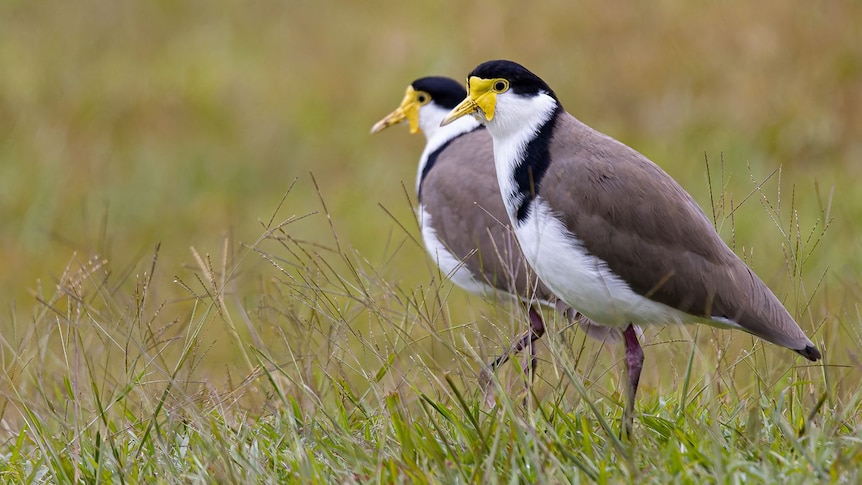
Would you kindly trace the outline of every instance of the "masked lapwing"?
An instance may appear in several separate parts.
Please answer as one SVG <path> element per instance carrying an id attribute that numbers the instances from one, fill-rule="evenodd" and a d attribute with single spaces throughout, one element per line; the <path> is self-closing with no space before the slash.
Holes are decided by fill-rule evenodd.
<path id="1" fill-rule="evenodd" d="M 529 304 L 528 312 L 530 327 L 509 349 L 486 366 L 481 377 L 483 386 L 488 384 L 490 373 L 508 360 L 511 354 L 527 349 L 528 357 L 522 369 L 529 378 L 536 369 L 536 341 L 545 334 L 545 324 L 536 303 L 551 305 L 556 299 L 550 291 L 532 275 L 518 247 L 501 197 L 494 166 L 492 143 L 486 129 L 472 117 L 465 117 L 444 127 L 440 126 L 443 119 L 466 95 L 463 84 L 447 77 L 423 77 L 410 84 L 400 106 L 373 126 L 370 132 L 375 133 L 406 121 L 411 134 L 422 133 L 426 136 L 426 146 L 420 158 L 416 183 L 418 198 L 418 218 L 425 247 L 442 272 L 460 287 L 470 292 L 488 297 L 516 297 Z M 580 325 L 591 337 L 599 339 L 618 336 L 583 319 L 572 310 L 565 310 L 570 318 L 577 318 Z"/>
<path id="2" fill-rule="evenodd" d="M 468 96 L 442 121 L 444 126 L 471 115 L 485 125 L 492 138 L 497 176 L 505 206 L 526 259 L 542 281 L 566 304 L 575 308 L 596 323 L 623 330 L 628 378 L 624 431 L 631 432 L 635 397 L 644 356 L 633 325 L 703 323 L 719 327 L 739 329 L 796 352 L 812 362 L 821 358 L 821 354 L 776 297 L 751 269 L 726 245 L 696 202 L 678 183 L 652 161 L 622 143 L 587 126 L 564 110 L 553 90 L 544 81 L 519 64 L 508 61 L 488 61 L 468 74 Z"/>

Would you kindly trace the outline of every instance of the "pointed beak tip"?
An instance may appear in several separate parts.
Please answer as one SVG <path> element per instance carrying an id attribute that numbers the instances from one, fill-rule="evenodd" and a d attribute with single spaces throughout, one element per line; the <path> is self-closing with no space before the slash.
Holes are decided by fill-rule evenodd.
<path id="1" fill-rule="evenodd" d="M 375 134 L 380 132 L 387 128 L 389 124 L 386 119 L 379 121 L 372 126 L 370 132 L 370 134 Z"/>

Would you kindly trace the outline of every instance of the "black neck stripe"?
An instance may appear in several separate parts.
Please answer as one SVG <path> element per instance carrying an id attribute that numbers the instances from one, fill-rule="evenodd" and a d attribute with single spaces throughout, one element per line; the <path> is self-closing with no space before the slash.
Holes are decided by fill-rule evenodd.
<path id="1" fill-rule="evenodd" d="M 440 154 L 455 140 L 466 134 L 471 133 L 479 129 L 486 128 L 482 125 L 480 125 L 475 128 L 457 135 L 444 143 L 428 155 L 427 159 L 422 171 L 419 183 L 418 194 L 418 199 L 421 203 L 422 197 L 422 186 L 426 177 L 436 162 Z"/>
<path id="2" fill-rule="evenodd" d="M 517 164 L 514 173 L 516 185 L 515 193 L 512 194 L 518 202 L 517 213 L 517 222 L 519 223 L 525 220 L 529 214 L 532 202 L 539 192 L 541 181 L 545 174 L 550 163 L 549 147 L 558 116 L 562 109 L 558 105 L 554 112 L 546 123 L 542 125 L 534 139 L 529 142 L 526 148 L 523 159 Z"/>

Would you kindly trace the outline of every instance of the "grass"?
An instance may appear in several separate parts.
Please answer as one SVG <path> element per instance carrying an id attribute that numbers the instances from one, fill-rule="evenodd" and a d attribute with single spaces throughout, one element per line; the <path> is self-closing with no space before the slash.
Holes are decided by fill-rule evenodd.
<path id="1" fill-rule="evenodd" d="M 4 483 L 185 481 L 331 483 L 620 482 L 674 482 L 856 481 L 861 457 L 858 418 L 862 403 L 853 368 L 830 362 L 827 343 L 827 365 L 810 365 L 768 346 L 732 345 L 722 332 L 703 328 L 691 335 L 668 328 L 647 330 L 647 376 L 672 375 L 672 385 L 646 386 L 639 399 L 634 442 L 620 441 L 617 435 L 622 412 L 621 355 L 569 328 L 546 337 L 539 377 L 526 407 L 522 406 L 517 365 L 500 374 L 494 408 L 487 407 L 475 381 L 480 365 L 516 331 L 523 309 L 504 307 L 486 317 L 502 326 L 484 335 L 474 325 L 453 323 L 446 301 L 452 288 L 432 273 L 428 287 L 404 287 L 387 281 L 369 261 L 342 240 L 334 223 L 328 245 L 300 240 L 293 235 L 297 226 L 330 217 L 321 197 L 321 213 L 268 219 L 258 240 L 235 250 L 227 239 L 219 256 L 196 254 L 195 278 L 174 280 L 189 294 L 190 312 L 182 319 L 164 320 L 165 303 L 154 299 L 152 285 L 160 271 L 158 246 L 133 278 L 130 271 L 114 273 L 107 262 L 73 258 L 54 291 L 39 295 L 35 319 L 27 335 L 3 338 L 4 357 L 10 358 L 4 372 L 3 431 L 7 438 L 0 464 Z M 239 365 L 226 371 L 228 383 L 216 387 L 200 365 L 216 350 L 201 345 L 213 331 L 228 335 Z M 258 257 L 269 264 L 256 275 L 260 300 L 251 305 L 237 300 L 233 288 L 246 266 Z M 415 242 L 405 233 L 393 253 Z M 818 244 L 819 236 L 799 249 Z M 567 328 L 556 320 L 552 328 Z"/>
<path id="2" fill-rule="evenodd" d="M 860 270 L 857 227 L 862 214 L 859 184 L 862 8 L 852 1 L 821 6 L 775 0 L 699 5 L 673 0 L 643 8 L 614 2 L 472 5 L 455 2 L 372 3 L 338 2 L 115 2 L 87 0 L 82 4 L 8 1 L 0 5 L 0 300 L 0 477 L 3 483 L 272 482 L 378 483 L 433 482 L 856 483 L 860 467 Z M 452 287 L 423 253 L 409 202 L 421 140 L 396 131 L 369 138 L 370 124 L 394 107 L 409 80 L 432 73 L 461 77 L 479 62 L 499 56 L 521 61 L 549 81 L 570 112 L 652 157 L 696 196 L 724 238 L 766 281 L 826 355 L 816 365 L 741 333 L 704 328 L 646 328 L 645 359 L 633 444 L 617 439 L 622 409 L 622 353 L 616 344 L 593 342 L 549 312 L 550 334 L 541 341 L 539 373 L 526 407 L 517 364 L 504 366 L 495 385 L 496 407 L 488 408 L 475 384 L 480 367 L 522 331 L 526 313 L 519 306 L 490 304 Z"/>

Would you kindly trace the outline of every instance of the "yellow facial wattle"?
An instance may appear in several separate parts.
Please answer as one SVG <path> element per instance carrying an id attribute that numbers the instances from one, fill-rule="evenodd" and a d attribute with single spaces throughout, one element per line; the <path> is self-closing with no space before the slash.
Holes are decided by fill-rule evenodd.
<path id="1" fill-rule="evenodd" d="M 494 89 L 494 85 L 497 79 L 484 79 L 473 76 L 469 80 L 468 84 L 469 88 L 469 95 L 476 105 L 481 111 L 487 121 L 490 121 L 494 118 L 497 98 L 497 93 Z"/>
<path id="2" fill-rule="evenodd" d="M 483 79 L 472 75 L 468 80 L 468 96 L 448 114 L 441 124 L 441 126 L 451 123 L 457 119 L 470 114 L 481 113 L 486 121 L 490 121 L 494 118 L 496 109 L 497 95 L 508 90 L 509 84 L 507 80 L 499 78 L 495 79 Z"/>
<path id="3" fill-rule="evenodd" d="M 375 124 L 371 129 L 371 133 L 376 133 L 391 126 L 407 120 L 411 134 L 415 134 L 421 131 L 419 124 L 419 110 L 422 105 L 427 103 L 431 98 L 425 93 L 416 91 L 412 86 L 408 86 L 404 97 L 399 107 Z"/>

